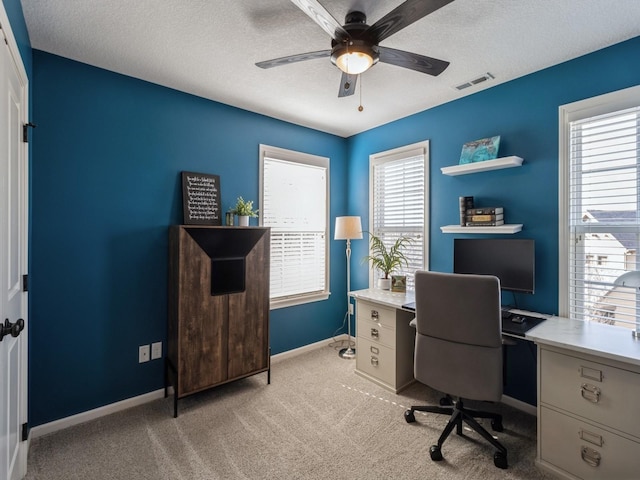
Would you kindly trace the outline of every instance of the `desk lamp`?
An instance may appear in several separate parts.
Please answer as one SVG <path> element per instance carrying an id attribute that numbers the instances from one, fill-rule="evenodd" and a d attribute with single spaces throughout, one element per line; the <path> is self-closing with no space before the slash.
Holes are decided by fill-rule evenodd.
<path id="1" fill-rule="evenodd" d="M 629 288 L 634 289 L 634 293 L 637 295 L 640 294 L 640 271 L 630 271 L 623 274 L 616 278 L 614 282 L 614 286 L 620 286 Z M 640 326 L 636 320 L 636 326 L 632 331 L 632 335 L 634 339 L 640 339 Z"/>
<path id="2" fill-rule="evenodd" d="M 334 240 L 346 240 L 347 278 L 347 297 L 348 335 L 348 347 L 339 351 L 339 357 L 346 359 L 351 359 L 355 358 L 355 349 L 351 349 L 351 336 L 350 332 L 351 320 L 351 302 L 349 297 L 350 285 L 350 260 L 351 252 L 350 241 L 353 239 L 363 239 L 362 233 L 361 220 L 359 216 L 345 216 L 341 217 L 336 217 Z"/>

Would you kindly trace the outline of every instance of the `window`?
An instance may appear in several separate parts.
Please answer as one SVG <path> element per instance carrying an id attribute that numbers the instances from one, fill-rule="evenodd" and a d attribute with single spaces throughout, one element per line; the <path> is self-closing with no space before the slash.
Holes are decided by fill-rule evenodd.
<path id="1" fill-rule="evenodd" d="M 635 256 L 640 240 L 640 86 L 564 106 L 560 108 L 560 296 L 560 314 L 574 318 L 632 328 L 640 327 L 640 267 Z"/>
<path id="2" fill-rule="evenodd" d="M 271 308 L 279 308 L 328 298 L 328 247 L 329 159 L 283 149 L 260 145 L 261 181 L 260 185 L 261 207 L 261 225 L 271 227 L 271 245 L 270 288 Z"/>
<path id="3" fill-rule="evenodd" d="M 380 238 L 388 248 L 401 236 L 411 237 L 413 241 L 404 252 L 409 262 L 408 266 L 393 274 L 407 275 L 407 288 L 414 289 L 414 271 L 427 268 L 428 249 L 426 232 L 428 227 L 427 201 L 429 142 L 426 141 L 393 150 L 372 155 L 370 159 L 370 226 L 372 233 Z M 370 278 L 370 286 L 374 285 L 373 271 Z"/>

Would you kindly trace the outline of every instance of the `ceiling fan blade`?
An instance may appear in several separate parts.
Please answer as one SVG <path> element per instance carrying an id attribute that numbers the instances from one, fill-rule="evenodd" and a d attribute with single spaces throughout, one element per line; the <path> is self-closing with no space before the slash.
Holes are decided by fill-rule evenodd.
<path id="1" fill-rule="evenodd" d="M 379 20 L 365 31 L 370 34 L 379 42 L 383 40 L 427 15 L 452 2 L 454 0 L 407 0 Z"/>
<path id="2" fill-rule="evenodd" d="M 340 86 L 339 91 L 339 97 L 344 97 L 354 95 L 356 86 L 357 83 L 358 75 L 351 75 L 343 72 L 342 74 Z"/>
<path id="3" fill-rule="evenodd" d="M 435 76 L 441 74 L 448 66 L 450 62 L 429 57 L 413 53 L 379 46 L 379 61 L 390 64 L 410 69 Z"/>
<path id="4" fill-rule="evenodd" d="M 327 10 L 316 0 L 290 0 L 303 11 L 334 39 L 340 42 L 340 41 L 350 38 L 349 34 Z"/>
<path id="5" fill-rule="evenodd" d="M 298 62 L 320 58 L 325 58 L 331 56 L 331 50 L 325 50 L 321 51 L 311 52 L 289 56 L 260 62 L 256 63 L 255 65 L 261 68 L 266 69 Z"/>

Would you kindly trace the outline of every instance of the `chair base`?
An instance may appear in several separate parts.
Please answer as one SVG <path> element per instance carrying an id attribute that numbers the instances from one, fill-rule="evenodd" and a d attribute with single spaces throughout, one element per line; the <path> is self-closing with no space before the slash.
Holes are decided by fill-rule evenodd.
<path id="1" fill-rule="evenodd" d="M 507 457 L 507 449 L 499 442 L 481 425 L 476 420 L 476 418 L 486 418 L 491 419 L 491 426 L 494 431 L 503 431 L 502 416 L 498 414 L 489 412 L 470 409 L 464 407 L 462 399 L 453 402 L 452 406 L 411 406 L 404 414 L 405 420 L 409 423 L 415 422 L 415 417 L 414 412 L 417 411 L 449 415 L 450 417 L 446 426 L 439 438 L 437 445 L 433 445 L 430 449 L 430 456 L 433 461 L 439 461 L 443 459 L 441 449 L 443 444 L 455 427 L 458 435 L 463 436 L 462 422 L 464 422 L 497 449 L 494 455 L 494 465 L 499 468 L 504 469 L 508 468 Z"/>

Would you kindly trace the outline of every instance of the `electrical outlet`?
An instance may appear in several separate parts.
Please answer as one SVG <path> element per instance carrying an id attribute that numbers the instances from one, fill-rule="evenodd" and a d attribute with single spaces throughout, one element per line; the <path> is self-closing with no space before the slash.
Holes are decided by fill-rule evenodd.
<path id="1" fill-rule="evenodd" d="M 162 342 L 156 342 L 151 344 L 151 360 L 158 359 L 162 357 Z"/>
<path id="2" fill-rule="evenodd" d="M 148 362 L 150 358 L 150 346 L 148 345 L 141 345 L 143 346 L 139 346 L 139 363 Z"/>
<path id="3" fill-rule="evenodd" d="M 354 314 L 353 304 L 349 303 L 348 306 L 349 314 L 352 315 Z"/>

